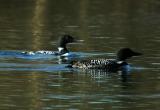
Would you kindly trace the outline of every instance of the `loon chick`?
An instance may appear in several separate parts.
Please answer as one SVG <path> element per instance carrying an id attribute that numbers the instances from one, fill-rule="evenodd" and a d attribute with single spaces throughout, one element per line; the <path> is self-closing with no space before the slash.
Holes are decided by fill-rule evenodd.
<path id="1" fill-rule="evenodd" d="M 71 36 L 66 34 L 61 37 L 60 38 L 58 42 L 58 52 L 50 51 L 42 51 L 44 50 L 40 51 L 36 51 L 24 52 L 21 53 L 26 54 L 32 55 L 39 54 L 45 54 L 56 55 L 60 55 L 58 56 L 63 55 L 65 54 L 70 52 L 69 51 L 66 46 L 69 42 L 70 43 L 75 42 L 75 39 Z"/>
<path id="2" fill-rule="evenodd" d="M 129 64 L 125 61 L 128 59 L 132 57 L 133 56 L 138 56 L 143 54 L 136 52 L 135 52 L 129 48 L 123 48 L 121 49 L 117 52 L 117 58 L 115 59 L 104 59 L 106 58 L 98 59 L 83 60 L 81 61 L 74 61 L 67 67 L 75 68 L 90 69 L 104 69 L 108 71 L 116 71 L 120 69 L 122 69 L 120 68 L 126 65 L 127 65 Z"/>

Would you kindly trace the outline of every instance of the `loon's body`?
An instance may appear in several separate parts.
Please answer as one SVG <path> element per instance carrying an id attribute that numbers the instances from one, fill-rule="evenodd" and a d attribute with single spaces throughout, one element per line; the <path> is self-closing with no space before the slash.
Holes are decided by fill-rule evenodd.
<path id="1" fill-rule="evenodd" d="M 116 71 L 123 68 L 125 66 L 129 64 L 126 62 L 126 58 L 127 59 L 133 56 L 137 56 L 141 55 L 141 53 L 135 52 L 128 48 L 124 48 L 120 50 L 119 50 L 117 54 L 117 58 L 115 59 L 93 59 L 85 60 L 77 61 L 73 61 L 71 65 L 69 67 L 75 68 L 88 69 L 104 69 L 108 71 Z"/>
<path id="2" fill-rule="evenodd" d="M 109 70 L 113 68 L 118 68 L 125 65 L 129 65 L 127 63 L 123 61 L 119 61 L 112 59 L 107 59 L 103 58 L 105 59 L 92 59 L 79 61 L 75 63 L 73 63 L 72 67 L 75 68 L 91 69 L 109 69 Z"/>
<path id="3" fill-rule="evenodd" d="M 73 37 L 69 35 L 65 35 L 61 37 L 58 42 L 58 51 L 57 52 L 53 51 L 43 51 L 45 50 L 39 51 L 31 51 L 25 52 L 27 51 L 23 52 L 22 53 L 22 54 L 31 55 L 43 54 L 44 55 L 54 55 L 59 56 L 67 54 L 66 55 L 70 52 L 69 51 L 66 46 L 68 43 L 71 43 L 75 41 Z"/>

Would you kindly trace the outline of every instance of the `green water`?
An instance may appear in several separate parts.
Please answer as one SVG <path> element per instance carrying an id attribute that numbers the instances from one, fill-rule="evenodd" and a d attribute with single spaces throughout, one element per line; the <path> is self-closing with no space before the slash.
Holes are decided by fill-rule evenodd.
<path id="1" fill-rule="evenodd" d="M 71 110 L 159 110 L 160 98 L 160 39 L 160 0 L 0 0 L 0 50 L 28 51 L 35 50 L 56 50 L 56 42 L 59 37 L 64 34 L 69 34 L 80 40 L 84 40 L 81 44 L 76 43 L 68 46 L 69 50 L 76 52 L 93 52 L 114 53 L 122 47 L 129 47 L 143 53 L 143 57 L 132 58 L 129 62 L 137 69 L 130 72 L 130 74 L 125 79 L 118 73 L 108 74 L 104 72 L 90 71 L 70 71 L 66 70 L 60 71 L 51 69 L 57 64 L 57 59 L 43 60 L 29 60 L 13 58 L 0 58 L 0 110 Z M 43 68 L 39 70 L 31 69 L 29 68 L 39 68 Z M 109 55 L 105 56 L 102 57 L 114 58 Z M 11 64 L 9 68 L 4 65 L 6 64 Z M 22 66 L 18 66 L 24 63 L 26 67 Z"/>

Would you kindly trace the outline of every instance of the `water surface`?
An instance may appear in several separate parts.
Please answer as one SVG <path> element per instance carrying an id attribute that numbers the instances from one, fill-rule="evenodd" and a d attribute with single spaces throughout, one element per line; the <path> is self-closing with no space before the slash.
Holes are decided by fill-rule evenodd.
<path id="1" fill-rule="evenodd" d="M 0 48 L 1 52 L 8 51 L 13 53 L 10 55 L 0 55 L 0 109 L 5 110 L 15 109 L 18 110 L 26 110 L 30 109 L 37 110 L 61 110 L 65 109 L 70 110 L 151 110 L 159 110 L 160 98 L 160 82 L 159 84 L 160 78 L 160 28 L 160 17 L 159 13 L 160 1 L 156 0 L 148 1 L 150 0 L 126 0 L 128 1 L 120 0 L 47 0 L 0 0 Z M 64 34 L 70 34 L 78 39 L 84 41 L 81 43 L 75 43 L 68 46 L 69 50 L 76 53 L 81 53 L 88 58 L 93 57 L 101 57 L 114 58 L 117 51 L 118 50 L 123 47 L 129 47 L 135 50 L 143 53 L 143 56 L 134 58 L 128 61 L 132 65 L 132 70 L 126 75 L 121 74 L 120 72 L 114 73 L 109 73 L 102 71 L 88 70 L 88 71 L 68 69 L 64 68 L 65 64 L 58 64 L 60 63 L 58 58 L 53 56 L 32 56 L 26 57 L 19 55 L 19 52 L 26 51 L 52 50 L 56 51 L 57 45 L 56 40 Z"/>

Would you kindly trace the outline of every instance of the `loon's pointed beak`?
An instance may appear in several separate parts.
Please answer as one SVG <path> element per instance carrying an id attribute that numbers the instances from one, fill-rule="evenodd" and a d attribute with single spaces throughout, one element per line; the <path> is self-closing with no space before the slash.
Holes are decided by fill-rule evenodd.
<path id="1" fill-rule="evenodd" d="M 72 41 L 73 42 L 77 42 L 77 39 L 73 38 Z"/>
<path id="2" fill-rule="evenodd" d="M 132 51 L 132 56 L 137 56 L 144 55 L 142 53 Z"/>
<path id="3" fill-rule="evenodd" d="M 84 42 L 84 40 L 76 38 L 77 39 L 73 39 L 73 42 L 70 44 L 80 44 Z"/>
<path id="4" fill-rule="evenodd" d="M 76 41 L 77 43 L 81 43 L 85 41 L 81 39 L 77 39 Z"/>

